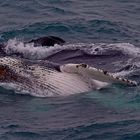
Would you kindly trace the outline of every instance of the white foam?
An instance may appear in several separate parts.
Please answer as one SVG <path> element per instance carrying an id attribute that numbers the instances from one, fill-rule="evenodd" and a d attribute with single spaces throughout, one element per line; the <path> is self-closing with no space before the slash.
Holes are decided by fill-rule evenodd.
<path id="1" fill-rule="evenodd" d="M 18 94 L 29 95 L 37 97 L 50 97 L 54 95 L 51 95 L 51 93 L 45 96 L 43 95 L 44 93 L 44 91 L 39 89 L 38 88 L 36 92 L 32 90 L 29 90 L 29 88 L 25 89 L 22 88 L 22 84 L 21 86 L 18 82 L 18 84 L 14 83 L 6 83 L 2 82 L 4 83 L 0 83 L 0 86 L 8 90 L 13 90 L 14 92 Z"/>
<path id="2" fill-rule="evenodd" d="M 112 74 L 117 77 L 124 77 L 129 75 L 134 72 L 132 71 L 134 70 L 125 71 L 124 69 L 123 71 Z"/>
<path id="3" fill-rule="evenodd" d="M 12 39 L 14 40 L 9 40 L 7 43 L 6 47 L 5 48 L 6 53 L 9 54 L 19 53 L 23 55 L 25 56 L 23 57 L 34 59 L 40 59 L 45 57 L 48 51 L 48 49 L 40 46 L 38 47 L 34 47 L 34 44 L 33 43 L 27 44 L 29 43 L 25 44 L 24 43 L 17 40 L 18 39 Z"/>
<path id="4" fill-rule="evenodd" d="M 100 52 L 100 54 L 105 53 L 107 53 L 108 50 L 115 50 L 113 51 L 117 50 L 116 51 L 118 50 L 125 54 L 133 56 L 139 56 L 140 54 L 140 48 L 133 45 L 134 44 L 126 43 L 110 43 L 112 44 L 106 43 L 99 43 L 95 44 L 91 44 L 92 46 L 89 50 L 88 48 L 88 52 L 91 54 L 98 54 L 96 53 Z M 98 51 L 95 51 L 95 49 L 98 49 Z"/>
<path id="5" fill-rule="evenodd" d="M 117 49 L 118 50 L 120 50 L 126 54 L 134 56 L 136 56 L 140 55 L 140 48 L 137 47 L 132 44 L 128 43 L 117 43 L 115 44 L 109 44 L 108 47 L 111 47 L 113 50 L 113 47 Z"/>
<path id="6" fill-rule="evenodd" d="M 18 53 L 22 54 L 25 58 L 34 59 L 42 59 L 46 58 L 46 57 L 58 52 L 64 49 L 76 49 L 78 46 L 78 48 L 82 46 L 83 45 L 79 45 L 81 44 L 74 46 L 76 45 L 65 45 L 61 46 L 56 44 L 55 46 L 46 47 L 38 46 L 36 46 L 35 48 L 34 43 L 26 43 L 26 44 L 20 41 L 19 42 L 16 38 L 14 39 L 10 39 L 7 43 L 6 47 L 5 48 L 5 52 L 8 54 L 13 54 Z"/>
<path id="7" fill-rule="evenodd" d="M 140 48 L 137 47 L 129 43 L 116 43 L 112 44 L 104 43 L 99 43 L 95 44 L 91 43 L 84 43 L 70 44 L 66 44 L 62 46 L 55 44 L 57 45 L 53 46 L 47 47 L 37 46 L 35 48 L 34 43 L 26 43 L 26 44 L 20 41 L 15 38 L 16 39 L 10 39 L 7 43 L 5 50 L 7 54 L 13 54 L 18 53 L 22 54 L 25 58 L 34 59 L 43 59 L 56 53 L 62 50 L 73 50 L 78 49 L 82 50 L 87 53 L 90 54 L 96 54 L 100 52 L 100 53 L 105 52 L 109 49 L 114 50 L 119 50 L 126 54 L 134 56 L 136 56 L 140 55 Z M 98 51 L 95 50 L 98 48 Z"/>

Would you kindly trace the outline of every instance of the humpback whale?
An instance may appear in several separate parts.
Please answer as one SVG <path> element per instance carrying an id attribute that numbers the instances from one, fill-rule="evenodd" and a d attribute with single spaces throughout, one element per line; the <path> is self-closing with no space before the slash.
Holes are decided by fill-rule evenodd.
<path id="1" fill-rule="evenodd" d="M 0 59 L 0 82 L 2 86 L 7 85 L 5 86 L 9 88 L 12 84 L 16 88 L 17 92 L 22 91 L 26 92 L 24 93 L 29 93 L 35 96 L 44 97 L 49 96 L 68 95 L 77 93 L 86 92 L 102 88 L 114 83 L 117 83 L 132 86 L 137 86 L 137 82 L 123 78 L 115 76 L 114 74 L 107 71 L 102 70 L 86 64 L 72 63 L 61 64 L 49 61 L 40 60 L 36 60 L 36 61 L 23 58 L 19 57 L 9 56 L 1 56 Z M 49 36 L 51 37 L 44 37 L 32 40 L 27 43 L 35 43 L 35 45 L 39 45 L 46 46 L 46 45 L 51 46 L 55 44 L 61 44 L 61 45 L 66 42 L 65 41 L 57 37 Z M 4 48 L 4 45 L 0 45 L 3 46 L 0 48 Z"/>
<path id="2" fill-rule="evenodd" d="M 91 67 L 85 64 L 67 64 L 63 65 L 55 64 L 50 62 L 45 66 L 40 65 L 37 63 L 33 63 L 30 61 L 17 58 L 7 57 L 1 57 L 0 60 L 0 81 L 3 83 L 11 83 L 15 84 L 16 88 L 21 91 L 22 90 L 30 92 L 34 95 L 37 96 L 44 97 L 48 96 L 67 95 L 78 93 L 91 91 L 93 90 L 102 88 L 110 84 L 115 83 L 125 84 L 128 85 L 135 86 L 138 84 L 134 81 L 129 80 L 122 78 L 116 77 L 112 74 L 102 70 Z"/>

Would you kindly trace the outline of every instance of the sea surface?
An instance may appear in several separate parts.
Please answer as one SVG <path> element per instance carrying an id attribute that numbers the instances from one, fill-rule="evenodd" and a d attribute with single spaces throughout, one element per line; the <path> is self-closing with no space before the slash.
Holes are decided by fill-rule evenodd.
<path id="1" fill-rule="evenodd" d="M 71 62 L 80 63 L 85 63 L 112 72 L 114 72 L 120 76 L 135 80 L 139 83 L 140 81 L 140 0 L 25 0 L 21 1 L 17 0 L 0 0 L 0 42 L 4 43 L 8 42 L 7 55 L 11 55 L 16 52 L 22 53 L 23 57 L 34 60 L 45 59 L 62 64 Z M 0 86 L 0 140 L 140 140 L 140 86 L 133 87 L 118 85 L 113 85 L 107 88 L 86 93 L 82 93 L 64 96 L 53 97 L 38 97 L 17 93 L 13 90 L 8 90 Z M 34 49 L 29 44 L 25 49 L 22 42 L 44 36 L 51 36 L 49 35 L 57 36 L 64 39 L 67 43 L 62 46 L 56 45 L 53 47 L 37 47 Z"/>

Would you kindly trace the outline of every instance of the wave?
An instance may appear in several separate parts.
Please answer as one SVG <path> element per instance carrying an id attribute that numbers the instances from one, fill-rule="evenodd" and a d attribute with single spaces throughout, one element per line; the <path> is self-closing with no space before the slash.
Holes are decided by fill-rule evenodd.
<path id="1" fill-rule="evenodd" d="M 47 47 L 38 46 L 34 46 L 34 43 L 25 43 L 21 41 L 20 41 L 15 38 L 16 39 L 10 39 L 7 43 L 6 48 L 5 46 L 5 51 L 8 55 L 11 54 L 21 54 L 25 57 L 31 59 L 43 59 L 55 54 L 63 50 L 76 50 L 78 49 L 83 51 L 88 54 L 92 55 L 96 55 L 98 54 L 102 55 L 106 54 L 107 55 L 116 54 L 116 52 L 122 53 L 126 55 L 130 55 L 134 57 L 139 56 L 140 54 L 140 48 L 137 47 L 132 44 L 128 43 L 115 43 L 111 44 L 105 43 L 94 43 L 96 44 L 90 43 L 78 43 L 74 44 L 58 45 Z"/>

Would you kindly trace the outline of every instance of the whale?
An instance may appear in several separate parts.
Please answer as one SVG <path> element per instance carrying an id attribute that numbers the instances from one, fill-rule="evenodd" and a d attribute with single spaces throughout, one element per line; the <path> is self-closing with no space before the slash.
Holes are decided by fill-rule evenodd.
<path id="1" fill-rule="evenodd" d="M 11 83 L 15 85 L 16 89 L 20 91 L 27 91 L 31 93 L 36 96 L 42 97 L 64 95 L 62 96 L 69 95 L 79 93 L 87 92 L 100 89 L 109 86 L 110 84 L 117 83 L 132 86 L 137 86 L 137 82 L 123 78 L 117 77 L 110 73 L 106 71 L 92 67 L 89 66 L 85 64 L 69 64 L 61 65 L 50 62 L 46 62 L 46 65 L 41 65 L 41 61 L 36 62 L 36 63 L 28 60 L 18 59 L 20 58 L 5 57 L 1 57 L 0 60 L 0 82 L 8 85 L 12 84 Z"/>
<path id="2" fill-rule="evenodd" d="M 113 84 L 121 84 L 129 86 L 136 86 L 138 85 L 136 81 L 134 81 L 116 76 L 115 75 L 114 73 L 101 69 L 85 63 L 58 63 L 54 61 L 50 61 L 50 59 L 43 61 L 45 60 L 31 60 L 27 59 L 17 56 L 7 56 L 4 51 L 5 44 L 2 44 L 1 47 L 0 51 L 2 55 L 0 57 L 0 86 L 7 88 L 15 88 L 16 92 L 20 92 L 28 94 L 35 96 L 43 97 L 54 96 L 58 96 L 62 95 L 62 96 L 74 94 L 78 93 L 82 93 L 89 92 L 95 90 L 99 90 L 103 88 L 105 88 Z M 43 37 L 26 42 L 24 43 L 34 43 L 35 45 L 48 46 L 52 46 L 56 44 L 62 45 L 66 42 L 64 40 L 58 37 L 48 36 L 50 37 Z"/>

